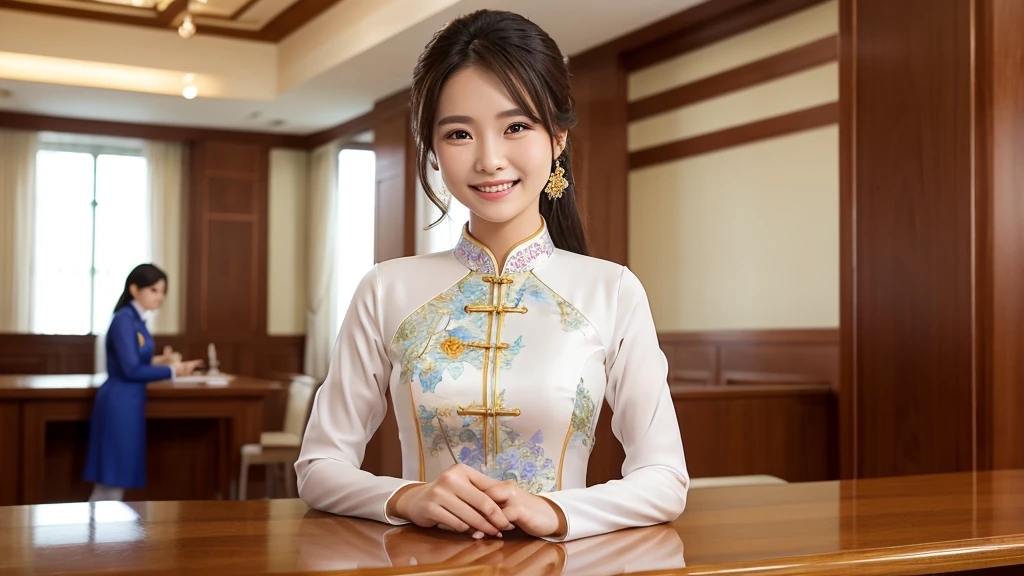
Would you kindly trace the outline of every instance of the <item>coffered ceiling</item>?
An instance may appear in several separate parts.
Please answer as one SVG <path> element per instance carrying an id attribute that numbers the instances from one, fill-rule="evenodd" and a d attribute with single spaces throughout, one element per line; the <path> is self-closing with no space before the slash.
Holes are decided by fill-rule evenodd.
<path id="1" fill-rule="evenodd" d="M 340 124 L 371 109 L 375 101 L 408 87 L 416 59 L 433 34 L 453 17 L 482 8 L 511 10 L 528 16 L 551 34 L 565 55 L 573 55 L 688 8 L 704 0 L 369 0 L 71 0 L 0 0 L 0 111 L 86 119 L 295 134 L 306 134 Z M 186 40 L 177 31 L 186 13 L 191 14 L 197 32 Z M 198 94 L 193 100 L 185 100 L 186 87 Z"/>
<path id="2" fill-rule="evenodd" d="M 195 25 L 206 34 L 270 42 L 278 42 L 341 0 L 0 0 L 0 8 L 33 12 L 100 22 L 110 22 L 150 28 L 178 29 L 186 14 L 192 14 Z"/>

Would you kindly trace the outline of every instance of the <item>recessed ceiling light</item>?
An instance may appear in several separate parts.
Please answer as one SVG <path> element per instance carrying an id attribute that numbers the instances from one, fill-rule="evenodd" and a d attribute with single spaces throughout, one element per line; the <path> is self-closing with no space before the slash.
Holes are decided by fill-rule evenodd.
<path id="1" fill-rule="evenodd" d="M 195 98 L 198 93 L 197 87 L 191 85 L 185 87 L 182 91 L 183 97 L 190 100 Z"/>
<path id="2" fill-rule="evenodd" d="M 189 73 L 184 76 L 183 81 L 187 84 L 191 84 L 193 83 L 195 78 L 194 74 L 190 73 Z"/>

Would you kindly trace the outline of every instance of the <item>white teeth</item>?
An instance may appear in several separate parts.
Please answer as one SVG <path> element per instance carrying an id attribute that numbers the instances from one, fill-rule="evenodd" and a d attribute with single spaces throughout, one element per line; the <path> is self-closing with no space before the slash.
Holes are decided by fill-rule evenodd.
<path id="1" fill-rule="evenodd" d="M 479 190 L 486 193 L 494 193 L 503 191 L 508 189 L 512 187 L 517 182 L 513 181 L 514 182 L 510 182 L 496 186 L 481 186 L 475 187 Z"/>

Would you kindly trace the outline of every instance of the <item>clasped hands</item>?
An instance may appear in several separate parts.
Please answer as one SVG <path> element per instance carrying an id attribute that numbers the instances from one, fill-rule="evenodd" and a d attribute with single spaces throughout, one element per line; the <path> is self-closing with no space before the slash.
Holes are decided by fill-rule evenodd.
<path id="1" fill-rule="evenodd" d="M 391 517 L 407 520 L 421 527 L 439 527 L 461 532 L 471 532 L 474 538 L 481 538 L 486 535 L 502 538 L 502 532 L 518 528 L 533 536 L 563 538 L 567 532 L 567 522 L 559 507 L 551 501 L 524 491 L 512 480 L 501 481 L 495 480 L 466 465 L 458 464 L 448 469 L 432 482 L 404 486 L 389 500 L 387 514 Z"/>

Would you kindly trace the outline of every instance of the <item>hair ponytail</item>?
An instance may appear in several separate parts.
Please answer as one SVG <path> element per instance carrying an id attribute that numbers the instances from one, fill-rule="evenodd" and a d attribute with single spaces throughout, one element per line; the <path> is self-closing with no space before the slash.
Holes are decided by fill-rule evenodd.
<path id="1" fill-rule="evenodd" d="M 114 309 L 115 313 L 129 304 L 133 299 L 130 288 L 133 284 L 139 289 L 148 287 L 154 285 L 162 279 L 166 285 L 167 279 L 166 274 L 159 268 L 152 264 L 140 264 L 133 269 L 126 279 L 123 291 Z"/>

